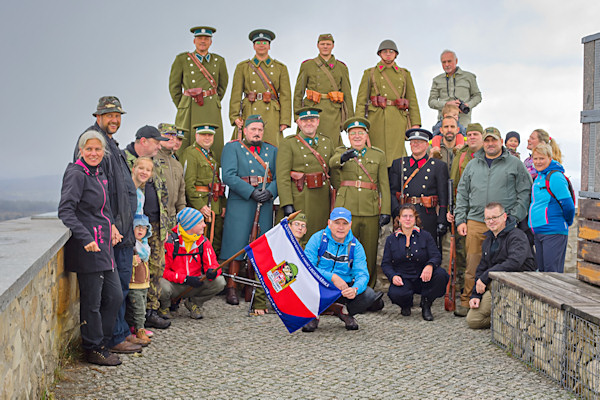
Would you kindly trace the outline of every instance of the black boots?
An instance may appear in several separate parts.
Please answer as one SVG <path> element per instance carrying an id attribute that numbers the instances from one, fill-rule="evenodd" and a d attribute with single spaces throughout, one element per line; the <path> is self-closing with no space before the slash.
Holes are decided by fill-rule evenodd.
<path id="1" fill-rule="evenodd" d="M 227 285 L 225 290 L 226 298 L 226 302 L 231 305 L 239 305 L 239 300 L 237 295 L 236 284 L 231 278 L 227 278 Z M 229 274 L 234 275 L 238 275 L 239 273 L 241 261 L 231 261 L 229 268 Z"/>
<path id="2" fill-rule="evenodd" d="M 428 298 L 422 297 L 421 301 L 422 315 L 423 319 L 427 321 L 433 321 L 433 316 L 431 310 L 432 300 L 431 302 Z"/>
<path id="3" fill-rule="evenodd" d="M 302 332 L 313 332 L 317 329 L 319 321 L 319 318 L 315 318 L 309 322 L 303 327 L 302 328 Z"/>

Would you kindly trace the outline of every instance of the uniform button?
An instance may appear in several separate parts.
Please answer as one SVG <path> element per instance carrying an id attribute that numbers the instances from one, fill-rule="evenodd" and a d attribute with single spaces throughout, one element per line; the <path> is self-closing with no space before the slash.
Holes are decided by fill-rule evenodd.
<path id="1" fill-rule="evenodd" d="M 402 170 L 407 171 L 407 169 L 405 168 Z"/>
<path id="2" fill-rule="evenodd" d="M 253 75 L 255 75 L 255 72 L 252 72 Z"/>
<path id="3" fill-rule="evenodd" d="M 382 85 L 382 88 L 385 88 L 385 85 Z"/>
<path id="4" fill-rule="evenodd" d="M 257 108 L 255 107 L 252 109 L 255 111 L 257 111 Z"/>
<path id="5" fill-rule="evenodd" d="M 426 185 L 422 185 L 422 188 L 425 189 L 426 187 Z"/>
<path id="6" fill-rule="evenodd" d="M 265 155 L 266 158 L 268 155 L 268 153 L 263 154 Z"/>
<path id="7" fill-rule="evenodd" d="M 432 161 L 431 164 L 434 165 L 435 163 L 435 161 Z"/>
<path id="8" fill-rule="evenodd" d="M 361 190 L 361 188 L 358 188 L 359 193 Z"/>
<path id="9" fill-rule="evenodd" d="M 327 149 L 327 146 L 324 146 L 324 149 Z"/>
<path id="10" fill-rule="evenodd" d="M 310 165 L 306 164 L 304 165 L 308 167 Z"/>
<path id="11" fill-rule="evenodd" d="M 254 173 L 254 170 L 249 171 L 252 173 Z"/>
<path id="12" fill-rule="evenodd" d="M 305 154 L 302 156 L 307 157 L 307 155 Z"/>
<path id="13" fill-rule="evenodd" d="M 272 75 L 273 75 L 273 72 L 269 73 Z"/>
<path id="14" fill-rule="evenodd" d="M 269 107 L 266 107 L 266 110 L 269 110 Z"/>
<path id="15" fill-rule="evenodd" d="M 187 57 L 187 60 L 190 60 L 190 57 Z"/>
<path id="16" fill-rule="evenodd" d="M 247 152 L 246 151 L 246 155 L 249 155 L 251 153 Z"/>
<path id="17" fill-rule="evenodd" d="M 195 83 L 195 80 L 192 80 L 192 83 Z"/>
<path id="18" fill-rule="evenodd" d="M 430 172 L 430 169 L 428 167 L 427 172 Z"/>
<path id="19" fill-rule="evenodd" d="M 360 179 L 362 179 L 362 176 L 357 177 Z"/>
<path id="20" fill-rule="evenodd" d="M 194 71 L 191 71 L 191 74 L 194 74 Z"/>
<path id="21" fill-rule="evenodd" d="M 250 163 L 248 164 L 252 164 L 252 160 L 247 161 Z"/>
<path id="22" fill-rule="evenodd" d="M 214 59 L 215 62 L 219 60 L 218 59 L 216 56 Z M 216 67 L 216 64 L 215 65 Z"/>
<path id="23" fill-rule="evenodd" d="M 253 81 L 251 82 L 254 84 L 257 82 Z"/>
<path id="24" fill-rule="evenodd" d="M 425 176 L 425 180 L 428 180 L 428 176 Z"/>

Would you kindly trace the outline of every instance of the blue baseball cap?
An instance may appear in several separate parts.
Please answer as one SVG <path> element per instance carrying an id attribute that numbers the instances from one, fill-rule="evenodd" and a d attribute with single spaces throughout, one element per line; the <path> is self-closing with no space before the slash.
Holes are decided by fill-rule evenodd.
<path id="1" fill-rule="evenodd" d="M 340 219 L 343 219 L 350 223 L 352 219 L 352 216 L 350 211 L 343 207 L 337 207 L 332 210 L 332 211 L 329 219 L 333 221 Z"/>

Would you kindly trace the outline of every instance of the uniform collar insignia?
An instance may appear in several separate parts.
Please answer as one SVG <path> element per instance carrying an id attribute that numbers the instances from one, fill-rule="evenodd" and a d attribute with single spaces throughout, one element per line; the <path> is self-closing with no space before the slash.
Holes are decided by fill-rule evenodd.
<path id="1" fill-rule="evenodd" d="M 364 157 L 367 151 L 367 147 L 364 147 L 363 149 L 359 151 L 360 156 L 363 157 Z"/>
<path id="2" fill-rule="evenodd" d="M 301 131 L 301 137 L 311 146 L 317 146 L 318 142 L 318 137 L 316 134 L 314 138 L 310 138 L 305 135 Z"/>
<path id="3" fill-rule="evenodd" d="M 203 56 L 197 53 L 195 53 L 196 58 L 202 63 L 205 58 L 206 62 L 210 62 L 211 54 L 209 53 L 206 54 L 206 56 Z"/>
<path id="4" fill-rule="evenodd" d="M 258 57 L 254 57 L 252 60 L 252 61 L 257 68 L 261 62 L 262 61 L 257 58 Z M 265 66 L 268 66 L 273 63 L 273 59 L 270 57 L 269 57 L 263 62 L 267 65 Z"/>

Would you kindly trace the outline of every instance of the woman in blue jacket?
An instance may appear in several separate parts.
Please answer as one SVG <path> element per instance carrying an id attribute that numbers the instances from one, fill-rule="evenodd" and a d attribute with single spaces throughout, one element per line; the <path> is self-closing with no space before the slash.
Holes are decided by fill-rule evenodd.
<path id="1" fill-rule="evenodd" d="M 386 240 L 381 267 L 391 284 L 389 288 L 388 295 L 393 303 L 399 305 L 403 316 L 410 316 L 413 303 L 413 293 L 421 293 L 421 300 L 422 316 L 424 320 L 432 321 L 431 305 L 435 299 L 444 296 L 449 278 L 448 273 L 440 267 L 441 255 L 433 238 L 427 231 L 420 229 L 420 218 L 413 204 L 405 204 L 400 207 L 399 215 L 395 218 L 395 223 L 399 221 L 399 227 Z"/>
<path id="2" fill-rule="evenodd" d="M 569 188 L 569 184 L 564 174 L 564 167 L 557 161 L 553 159 L 553 149 L 549 144 L 543 143 L 538 145 L 533 149 L 532 156 L 533 164 L 538 174 L 533 184 L 529 214 L 529 225 L 534 233 L 537 267 L 540 272 L 563 272 L 568 236 L 568 230 L 573 221 L 575 213 L 574 201 Z"/>
<path id="3" fill-rule="evenodd" d="M 79 139 L 80 158 L 67 166 L 63 179 L 58 215 L 66 227 L 70 229 L 72 234 L 65 246 L 65 270 L 77 273 L 80 292 L 80 313 L 82 346 L 85 351 L 88 362 L 100 365 L 120 365 L 121 361 L 117 355 L 109 353 L 105 346 L 112 336 L 113 328 L 119 307 L 122 301 L 122 292 L 113 254 L 113 236 L 117 240 L 109 203 L 106 176 L 99 166 L 105 154 L 106 142 L 102 134 L 95 131 L 87 131 Z"/>

